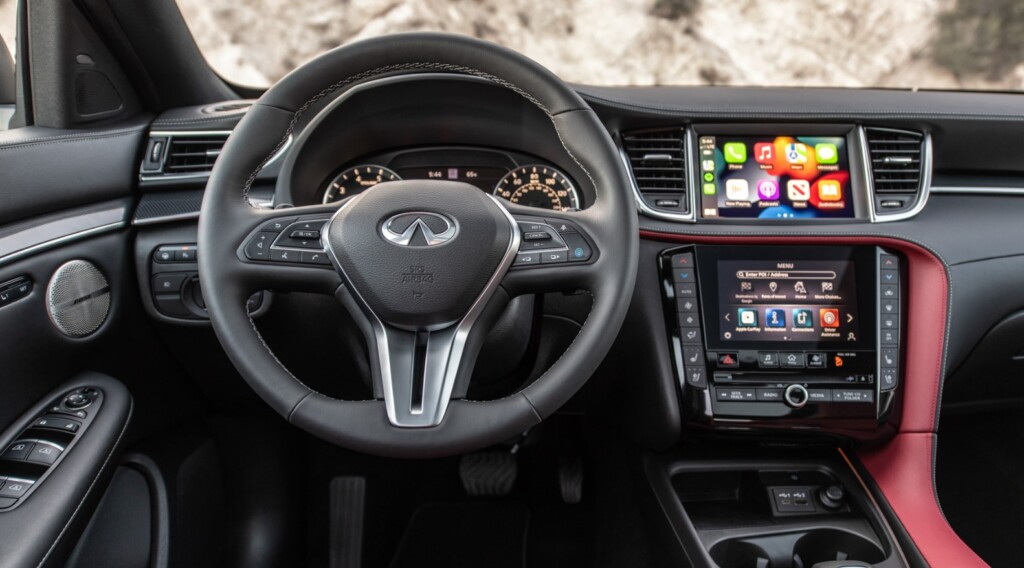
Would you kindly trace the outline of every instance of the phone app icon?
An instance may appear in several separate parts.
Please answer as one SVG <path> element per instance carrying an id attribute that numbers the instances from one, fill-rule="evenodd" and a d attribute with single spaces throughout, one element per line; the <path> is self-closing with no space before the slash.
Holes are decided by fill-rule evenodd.
<path id="1" fill-rule="evenodd" d="M 775 149 L 773 143 L 756 143 L 754 147 L 754 157 L 757 162 L 763 164 L 768 164 L 772 163 L 775 157 Z"/>
<path id="2" fill-rule="evenodd" d="M 839 310 L 835 308 L 823 308 L 819 310 L 820 326 L 824 328 L 838 328 L 840 324 Z"/>
<path id="3" fill-rule="evenodd" d="M 748 181 L 744 179 L 730 179 L 726 181 L 726 195 L 729 200 L 745 200 L 749 199 L 749 188 Z"/>
<path id="4" fill-rule="evenodd" d="M 813 328 L 813 312 L 809 309 L 793 309 L 793 316 L 794 326 L 800 328 Z"/>
<path id="5" fill-rule="evenodd" d="M 806 180 L 798 180 L 794 179 L 787 182 L 787 192 L 789 200 L 796 202 L 808 201 L 811 196 L 810 182 Z"/>
<path id="6" fill-rule="evenodd" d="M 717 186 L 713 183 L 704 183 L 703 186 L 703 193 L 706 195 L 715 195 L 717 191 Z"/>
<path id="7" fill-rule="evenodd" d="M 829 165 L 836 164 L 838 161 L 838 152 L 836 144 L 827 143 L 815 144 L 815 154 L 818 164 Z"/>
<path id="8" fill-rule="evenodd" d="M 836 202 L 842 200 L 842 192 L 840 182 L 835 180 L 822 180 L 818 182 L 818 196 L 821 201 L 826 202 Z"/>
<path id="9" fill-rule="evenodd" d="M 756 309 L 746 308 L 738 308 L 739 324 L 740 327 L 756 327 L 758 324 L 758 312 Z"/>
<path id="10" fill-rule="evenodd" d="M 741 164 L 746 162 L 747 158 L 746 147 L 744 143 L 736 142 L 729 142 L 724 144 L 723 151 L 724 157 L 726 162 L 732 164 Z"/>
<path id="11" fill-rule="evenodd" d="M 768 327 L 781 328 L 786 326 L 786 313 L 784 309 L 774 308 L 770 308 L 766 310 L 766 326 Z"/>
<path id="12" fill-rule="evenodd" d="M 791 143 L 786 145 L 786 158 L 788 163 L 793 164 L 803 164 L 807 162 L 807 146 L 802 143 Z"/>
<path id="13" fill-rule="evenodd" d="M 777 182 L 773 180 L 762 180 L 757 183 L 757 192 L 760 200 L 777 200 L 779 197 L 779 187 Z"/>

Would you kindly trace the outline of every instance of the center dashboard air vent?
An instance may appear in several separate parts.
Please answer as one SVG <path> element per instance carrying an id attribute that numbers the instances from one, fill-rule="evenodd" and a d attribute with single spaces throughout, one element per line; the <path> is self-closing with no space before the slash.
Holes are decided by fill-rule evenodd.
<path id="1" fill-rule="evenodd" d="M 629 166 L 642 203 L 650 213 L 674 217 L 685 216 L 690 213 L 687 182 L 686 133 L 683 128 L 638 131 L 623 133 L 622 138 L 623 152 Z"/>
<path id="2" fill-rule="evenodd" d="M 928 152 L 926 137 L 916 132 L 878 128 L 865 128 L 865 134 L 870 163 L 870 169 L 876 217 L 883 217 L 910 212 L 924 200 L 929 175 Z"/>

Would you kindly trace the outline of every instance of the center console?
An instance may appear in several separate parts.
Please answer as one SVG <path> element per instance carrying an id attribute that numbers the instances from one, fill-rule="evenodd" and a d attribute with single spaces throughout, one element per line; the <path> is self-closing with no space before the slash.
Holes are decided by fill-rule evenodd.
<path id="1" fill-rule="evenodd" d="M 665 301 L 665 313 L 687 417 L 693 423 L 717 429 L 773 428 L 824 431 L 860 439 L 872 439 L 888 435 L 885 426 L 899 419 L 895 412 L 900 380 L 901 259 L 896 253 L 876 246 L 725 246 L 695 245 L 665 250 L 660 259 Z"/>

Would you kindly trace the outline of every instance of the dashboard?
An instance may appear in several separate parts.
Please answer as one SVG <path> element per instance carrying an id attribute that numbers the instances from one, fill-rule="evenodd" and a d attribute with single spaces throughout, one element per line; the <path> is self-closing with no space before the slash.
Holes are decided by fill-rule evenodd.
<path id="1" fill-rule="evenodd" d="M 363 158 L 357 163 L 347 163 L 333 173 L 322 191 L 322 203 L 329 203 L 354 195 L 382 183 L 409 179 L 458 181 L 468 183 L 507 201 L 526 206 L 557 211 L 581 210 L 585 205 L 572 179 L 557 167 L 538 158 L 519 153 L 472 147 L 450 147 L 413 149 L 374 155 Z"/>

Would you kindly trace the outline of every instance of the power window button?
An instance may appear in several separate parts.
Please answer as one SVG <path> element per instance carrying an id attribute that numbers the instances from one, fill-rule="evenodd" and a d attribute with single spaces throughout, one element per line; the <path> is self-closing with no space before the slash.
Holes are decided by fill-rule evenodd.
<path id="1" fill-rule="evenodd" d="M 0 457 L 7 460 L 24 461 L 32 450 L 34 444 L 31 442 L 16 442 L 7 448 L 7 450 Z"/>
<path id="2" fill-rule="evenodd" d="M 22 480 L 8 479 L 0 489 L 0 498 L 12 498 L 16 499 L 22 497 L 32 485 L 32 482 Z"/>
<path id="3" fill-rule="evenodd" d="M 52 465 L 58 458 L 62 451 L 60 447 L 42 442 L 37 442 L 25 461 L 46 465 Z"/>

